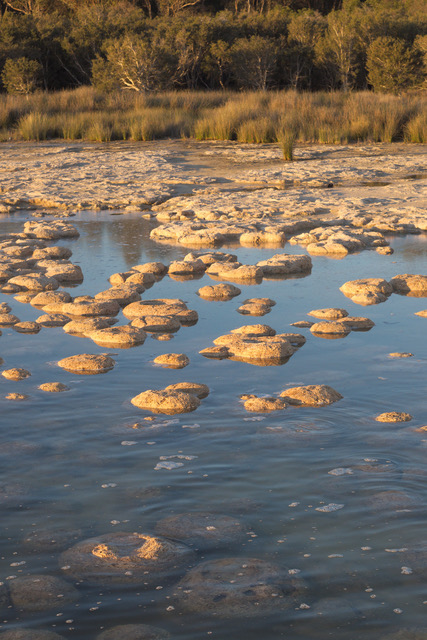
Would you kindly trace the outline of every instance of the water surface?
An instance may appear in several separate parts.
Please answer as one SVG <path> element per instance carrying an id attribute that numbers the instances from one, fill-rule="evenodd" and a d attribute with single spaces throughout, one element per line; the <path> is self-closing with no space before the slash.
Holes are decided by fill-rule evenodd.
<path id="1" fill-rule="evenodd" d="M 427 299 L 392 295 L 385 303 L 364 308 L 353 303 L 338 290 L 345 281 L 362 277 L 390 278 L 401 273 L 427 273 L 427 239 L 423 236 L 390 238 L 396 253 L 387 257 L 370 250 L 338 260 L 314 256 L 312 273 L 303 279 L 265 280 L 259 285 L 240 285 L 241 295 L 228 302 L 207 302 L 198 297 L 197 289 L 213 282 L 209 277 L 179 282 L 166 277 L 142 294 L 144 299 L 179 297 L 200 314 L 197 325 L 181 328 L 168 343 L 148 338 L 142 347 L 108 351 L 118 364 L 105 375 L 80 376 L 61 370 L 56 361 L 77 353 L 106 353 L 89 339 L 69 336 L 60 328 L 43 329 L 38 335 L 24 335 L 4 327 L 0 350 L 5 368 L 26 367 L 33 375 L 16 383 L 0 378 L 1 430 L 1 481 L 18 493 L 2 509 L 1 577 L 6 584 L 15 575 L 40 574 L 61 575 L 56 548 L 41 552 L 24 541 L 32 531 L 64 529 L 75 533 L 75 541 L 114 531 L 153 532 L 158 520 L 180 512 L 203 511 L 231 515 L 247 526 L 248 534 L 241 544 L 198 553 L 198 560 L 238 556 L 260 558 L 300 572 L 307 588 L 296 607 L 275 616 L 262 614 L 250 620 L 184 614 L 175 604 L 173 584 L 160 589 L 80 587 L 79 603 L 41 613 L 25 613 L 15 609 L 2 610 L 2 629 L 21 627 L 52 629 L 68 638 L 91 640 L 103 629 L 126 623 L 146 623 L 167 629 L 175 639 L 186 640 L 207 637 L 242 639 L 304 638 L 375 639 L 404 627 L 425 627 L 426 598 L 423 578 L 405 571 L 404 549 L 425 539 L 426 436 L 413 430 L 427 424 L 426 404 L 427 320 L 413 314 L 427 307 Z M 147 261 L 180 259 L 188 249 L 152 242 L 148 237 L 152 224 L 135 215 L 83 212 L 71 219 L 82 234 L 78 240 L 60 242 L 73 250 L 72 260 L 83 268 L 84 282 L 70 291 L 72 295 L 94 294 L 109 287 L 108 276 Z M 303 332 L 308 342 L 283 366 L 259 367 L 246 363 L 205 359 L 198 352 L 235 327 L 260 322 L 268 324 L 278 332 Z M 149 414 L 134 407 L 129 399 L 148 388 L 161 388 L 178 381 L 204 382 L 211 392 L 194 413 L 143 421 Z M 305 384 L 328 384 L 345 396 L 340 402 L 324 408 L 293 408 L 270 414 L 247 413 L 238 397 L 247 393 L 275 395 L 288 387 Z M 327 340 L 290 326 L 294 321 L 311 319 L 306 314 L 314 308 L 345 307 L 350 315 L 367 316 L 376 323 L 372 331 L 351 332 L 345 339 Z M 276 299 L 277 305 L 263 318 L 244 317 L 235 311 L 245 298 L 262 296 Z M 187 353 L 191 364 L 181 371 L 153 366 L 153 357 L 165 352 Z M 388 491 L 406 492 L 412 503 L 406 510 L 379 504 L 378 494 Z M 249 265 L 278 253 L 278 249 L 228 249 Z M 0 293 L 21 321 L 36 319 L 42 312 Z M 393 424 L 375 422 L 376 414 L 393 410 L 410 412 L 412 422 Z M 154 470 L 161 455 L 195 456 L 174 470 Z M 50 381 L 64 382 L 71 390 L 60 394 L 44 394 L 37 386 Z M 4 219 L 0 231 L 20 231 L 25 215 Z M 13 390 L 30 396 L 26 402 L 9 402 L 4 396 Z M 389 352 L 412 352 L 411 359 L 391 359 Z M 331 503 L 344 506 L 330 513 L 315 510 Z M 305 253 L 302 247 L 285 245 L 286 253 Z M 339 476 L 328 473 L 337 468 L 352 470 Z"/>

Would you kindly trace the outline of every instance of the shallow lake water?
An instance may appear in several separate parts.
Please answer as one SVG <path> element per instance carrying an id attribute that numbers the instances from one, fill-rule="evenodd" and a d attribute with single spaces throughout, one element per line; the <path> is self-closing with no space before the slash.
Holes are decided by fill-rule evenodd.
<path id="1" fill-rule="evenodd" d="M 200 314 L 197 325 L 182 328 L 167 343 L 148 337 L 143 345 L 130 349 L 109 351 L 84 338 L 67 335 L 62 328 L 44 328 L 38 335 L 25 335 L 5 327 L 0 338 L 3 368 L 25 367 L 32 377 L 16 383 L 0 378 L 1 431 L 0 452 L 0 481 L 9 497 L 1 509 L 1 579 L 6 585 L 17 576 L 35 574 L 61 575 L 60 551 L 83 539 L 118 531 L 154 533 L 159 520 L 183 512 L 204 512 L 233 516 L 247 529 L 243 539 L 211 550 L 196 550 L 195 562 L 220 558 L 257 558 L 279 566 L 284 575 L 301 578 L 301 595 L 288 610 L 275 612 L 261 601 L 258 616 L 225 618 L 203 612 L 185 613 L 168 578 L 155 586 L 93 587 L 77 585 L 81 597 L 74 603 L 34 614 L 10 607 L 2 610 L 1 630 L 20 628 L 50 629 L 65 637 L 94 640 L 101 631 L 120 624 L 143 623 L 166 629 L 175 640 L 194 640 L 206 637 L 253 640 L 330 638 L 348 640 L 380 638 L 404 628 L 426 628 L 427 596 L 424 577 L 408 564 L 404 551 L 426 540 L 427 435 L 415 430 L 426 425 L 427 319 L 413 314 L 427 307 L 427 299 L 393 295 L 383 304 L 366 307 L 354 304 L 338 290 L 345 281 L 363 277 L 389 278 L 402 273 L 427 273 L 427 238 L 423 236 L 389 237 L 395 252 L 391 257 L 367 251 L 338 260 L 313 256 L 313 272 L 304 278 L 265 280 L 259 285 L 238 285 L 242 295 L 227 302 L 206 302 L 196 294 L 200 287 L 214 282 L 208 277 L 180 282 L 166 276 L 143 294 L 143 298 L 180 298 Z M 94 294 L 109 287 L 108 276 L 147 261 L 169 262 L 185 255 L 189 249 L 152 242 L 148 236 L 153 224 L 133 214 L 81 212 L 70 220 L 80 230 L 80 239 L 57 243 L 69 247 L 84 273 L 84 283 L 68 291 L 73 295 Z M 302 332 L 308 342 L 281 366 L 260 367 L 236 361 L 207 359 L 198 354 L 218 336 L 240 326 L 262 322 L 281 332 Z M 180 380 L 207 383 L 211 392 L 194 413 L 143 420 L 153 414 L 134 407 L 129 399 L 149 388 L 157 389 Z M 341 401 L 323 408 L 292 408 L 268 414 L 248 413 L 239 398 L 240 394 L 274 395 L 291 386 L 326 383 L 344 395 Z M 325 307 L 343 307 L 353 316 L 367 316 L 376 323 L 370 331 L 352 331 L 345 339 L 325 340 L 290 324 L 310 318 L 308 311 Z M 113 370 L 103 375 L 80 376 L 57 367 L 58 360 L 77 353 L 107 353 L 117 361 Z M 302 254 L 304 248 L 286 244 L 283 249 L 220 248 L 236 254 L 241 262 L 252 264 L 280 252 Z M 263 319 L 241 315 L 235 309 L 248 297 L 272 297 L 277 303 Z M 153 357 L 168 352 L 185 353 L 191 359 L 188 367 L 178 371 L 154 366 Z M 1 293 L 0 302 L 8 302 L 20 320 L 35 320 L 42 312 Z M 389 424 L 374 421 L 379 413 L 396 410 L 412 414 L 411 422 Z M 26 215 L 3 218 L 0 232 L 20 231 Z M 40 549 L 33 535 L 53 540 L 65 530 L 68 542 Z M 162 456 L 179 456 L 183 466 L 172 469 L 154 469 Z M 69 392 L 46 394 L 37 387 L 50 381 L 66 383 Z M 4 397 L 14 391 L 29 395 L 25 402 L 11 402 Z M 393 504 L 393 494 L 383 492 L 404 492 L 406 504 Z M 413 358 L 389 358 L 390 352 L 412 352 Z"/>

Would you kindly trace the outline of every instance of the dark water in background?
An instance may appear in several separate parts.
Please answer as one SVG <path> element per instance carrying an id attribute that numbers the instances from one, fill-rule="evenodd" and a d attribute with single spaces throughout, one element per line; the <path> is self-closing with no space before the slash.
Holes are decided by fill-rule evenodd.
<path id="1" fill-rule="evenodd" d="M 302 279 L 266 280 L 260 285 L 238 285 L 243 294 L 229 302 L 206 302 L 196 295 L 198 288 L 213 282 L 208 276 L 179 283 L 166 277 L 144 293 L 143 298 L 179 297 L 200 314 L 197 325 L 181 328 L 168 343 L 148 338 L 142 347 L 109 351 L 116 361 L 115 369 L 104 375 L 78 376 L 58 368 L 57 360 L 78 353 L 106 353 L 89 339 L 68 336 L 61 328 L 44 329 L 37 335 L 23 335 L 5 327 L 0 342 L 4 368 L 25 367 L 33 376 L 17 383 L 0 378 L 0 482 L 20 487 L 23 495 L 3 509 L 0 524 L 2 543 L 0 571 L 2 579 L 35 573 L 60 574 L 57 552 L 35 553 L 22 541 L 32 529 L 75 529 L 77 540 L 116 531 L 153 533 L 157 520 L 184 511 L 211 511 L 235 516 L 252 530 L 244 544 L 200 554 L 204 559 L 229 556 L 256 557 L 300 570 L 308 588 L 301 601 L 305 607 L 273 616 L 228 620 L 185 614 L 171 604 L 173 588 L 158 590 L 82 588 L 79 603 L 42 613 L 24 613 L 11 609 L 1 612 L 4 629 L 23 627 L 50 629 L 69 638 L 94 639 L 99 631 L 117 624 L 143 622 L 168 629 L 174 639 L 191 640 L 207 637 L 245 639 L 304 638 L 375 639 L 404 627 L 427 627 L 424 580 L 414 573 L 405 575 L 402 549 L 426 539 L 427 436 L 413 430 L 426 424 L 427 319 L 413 315 L 427 306 L 427 299 L 393 295 L 381 305 L 362 307 L 345 298 L 338 289 L 345 281 L 362 277 L 391 277 L 400 273 L 427 273 L 427 240 L 425 236 L 393 237 L 394 256 L 384 256 L 368 251 L 337 260 L 314 256 L 312 274 Z M 185 255 L 189 249 L 153 243 L 148 237 L 151 224 L 131 215 L 85 214 L 72 218 L 82 235 L 78 240 L 60 242 L 73 250 L 72 261 L 81 265 L 86 279 L 71 295 L 94 294 L 109 287 L 108 276 L 149 260 L 168 262 Z M 259 367 L 240 362 L 203 359 L 198 352 L 212 344 L 213 339 L 239 326 L 261 322 L 281 332 L 294 331 L 306 334 L 307 342 L 283 367 Z M 149 414 L 134 407 L 129 399 L 148 388 L 160 388 L 178 381 L 204 382 L 212 390 L 196 412 L 170 418 L 160 416 L 137 431 L 128 427 Z M 247 413 L 239 401 L 240 393 L 273 394 L 299 384 L 330 384 L 345 397 L 329 407 L 260 414 Z M 352 315 L 367 316 L 376 322 L 371 332 L 352 332 L 344 339 L 326 341 L 289 324 L 306 318 L 311 308 L 344 307 Z M 272 297 L 278 304 L 264 318 L 243 317 L 235 311 L 246 297 Z M 373 494 L 394 490 L 407 492 L 415 506 L 405 512 L 375 506 Z M 168 352 L 187 353 L 191 364 L 181 371 L 154 367 L 153 357 Z M 248 249 L 231 248 L 241 261 L 251 264 L 280 252 L 276 249 Z M 196 456 L 176 470 L 154 470 L 160 456 L 178 454 Z M 21 321 L 34 320 L 43 312 L 1 294 Z M 415 417 L 408 423 L 376 423 L 374 416 L 390 410 L 407 411 Z M 37 388 L 42 382 L 61 381 L 71 388 L 67 393 L 47 394 Z M 20 231 L 22 217 L 3 220 L 0 231 Z M 4 399 L 11 390 L 30 395 L 29 401 L 15 403 Z M 333 502 L 345 507 L 329 514 L 315 508 Z M 353 475 L 332 476 L 327 472 L 340 467 L 353 469 Z M 413 352 L 413 358 L 390 359 L 389 352 Z M 305 253 L 301 247 L 285 245 L 284 253 Z"/>

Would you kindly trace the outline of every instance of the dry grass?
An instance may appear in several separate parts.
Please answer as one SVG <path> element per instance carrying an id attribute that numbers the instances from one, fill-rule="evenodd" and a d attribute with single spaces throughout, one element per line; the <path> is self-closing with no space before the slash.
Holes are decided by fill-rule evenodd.
<path id="1" fill-rule="evenodd" d="M 284 157 L 292 156 L 294 144 L 303 142 L 320 143 L 386 142 L 401 141 L 423 143 L 427 142 L 427 98 L 423 94 L 397 96 L 360 92 L 348 94 L 340 92 L 299 93 L 295 91 L 265 92 L 167 92 L 146 95 L 123 92 L 100 94 L 90 87 L 83 87 L 78 89 L 53 93 L 38 92 L 28 97 L 0 95 L 0 139 L 35 140 L 58 138 L 73 140 L 83 139 L 101 142 L 112 140 L 150 140 L 162 138 L 195 138 L 201 140 L 236 140 L 243 143 L 259 143 L 280 142 L 284 150 Z"/>

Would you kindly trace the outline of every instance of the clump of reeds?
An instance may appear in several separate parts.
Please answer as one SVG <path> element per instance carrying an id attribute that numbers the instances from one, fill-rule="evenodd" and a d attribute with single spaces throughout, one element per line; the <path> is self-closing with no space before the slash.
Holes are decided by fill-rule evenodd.
<path id="1" fill-rule="evenodd" d="M 51 128 L 48 116 L 39 112 L 35 112 L 33 113 L 29 113 L 19 119 L 17 126 L 18 131 L 22 139 L 28 141 L 37 141 L 46 140 L 51 132 Z"/>
<path id="2" fill-rule="evenodd" d="M 286 161 L 291 162 L 294 160 L 294 150 L 296 139 L 296 132 L 290 128 L 282 131 L 279 135 L 279 143 L 281 147 L 283 155 L 283 159 Z"/>

